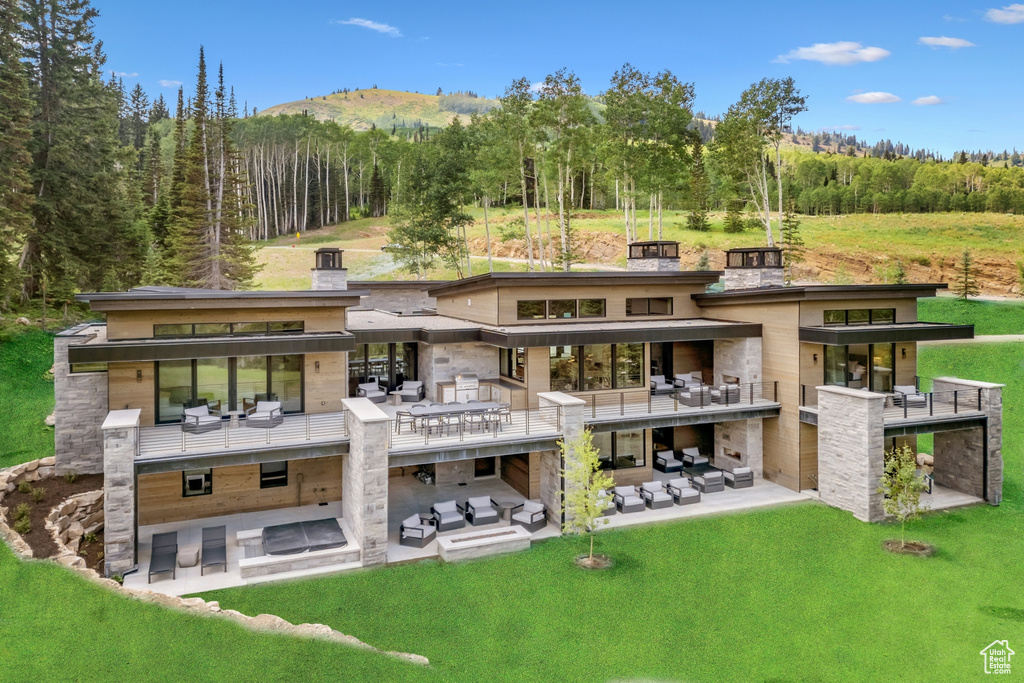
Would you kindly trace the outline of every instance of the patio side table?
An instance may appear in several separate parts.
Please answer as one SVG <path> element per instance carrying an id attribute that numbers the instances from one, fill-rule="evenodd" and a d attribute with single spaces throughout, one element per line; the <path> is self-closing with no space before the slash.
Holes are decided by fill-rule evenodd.
<path id="1" fill-rule="evenodd" d="M 244 415 L 244 411 L 232 410 L 234 411 L 227 411 L 226 413 L 230 418 L 228 426 L 230 428 L 236 428 L 240 426 L 240 417 Z"/>
<path id="2" fill-rule="evenodd" d="M 511 510 L 516 506 L 520 504 L 519 502 L 508 500 L 495 501 L 500 511 L 500 518 L 506 521 L 511 521 Z"/>

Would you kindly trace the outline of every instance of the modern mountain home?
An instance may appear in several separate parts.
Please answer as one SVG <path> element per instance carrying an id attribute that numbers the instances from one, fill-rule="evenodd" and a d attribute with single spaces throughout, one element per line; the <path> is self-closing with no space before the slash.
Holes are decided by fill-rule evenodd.
<path id="1" fill-rule="evenodd" d="M 339 249 L 318 249 L 310 291 L 234 292 L 151 287 L 79 296 L 107 321 L 75 327 L 59 336 L 55 348 L 57 469 L 101 473 L 105 480 L 105 559 L 108 573 L 177 593 L 439 555 L 449 560 L 515 550 L 560 532 L 563 485 L 560 443 L 589 429 L 615 487 L 609 523 L 619 526 L 818 498 L 868 521 L 883 518 L 878 486 L 885 448 L 934 434 L 934 456 L 921 459 L 934 507 L 1001 501 L 1001 386 L 953 378 L 919 378 L 916 366 L 918 342 L 973 337 L 973 328 L 918 321 L 916 301 L 945 285 L 783 287 L 780 251 L 770 248 L 731 250 L 725 273 L 681 271 L 676 242 L 630 244 L 627 272 L 493 273 L 451 282 L 348 282 Z"/>

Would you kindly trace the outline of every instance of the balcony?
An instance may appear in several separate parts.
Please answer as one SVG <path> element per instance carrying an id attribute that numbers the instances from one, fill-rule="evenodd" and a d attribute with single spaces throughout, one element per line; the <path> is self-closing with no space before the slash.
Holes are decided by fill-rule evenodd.
<path id="1" fill-rule="evenodd" d="M 269 451 L 337 445 L 348 441 L 345 411 L 328 413 L 285 415 L 282 423 L 272 428 L 247 428 L 243 419 L 233 428 L 230 420 L 223 420 L 221 428 L 199 434 L 183 431 L 180 424 L 174 424 L 140 428 L 136 456 L 136 462 L 185 459 L 195 456 L 208 456 L 257 451 Z"/>
<path id="2" fill-rule="evenodd" d="M 982 389 L 965 389 L 963 390 L 932 392 L 920 392 L 914 396 L 906 397 L 898 393 L 884 393 L 885 399 L 883 416 L 887 426 L 903 423 L 917 423 L 939 421 L 953 419 L 957 416 L 976 417 L 983 414 Z M 801 421 L 810 424 L 817 424 L 817 386 L 801 385 L 801 398 L 800 417 Z"/>
<path id="3" fill-rule="evenodd" d="M 731 384 L 725 392 L 717 387 L 704 386 L 691 392 L 676 389 L 670 393 L 655 395 L 648 392 L 573 394 L 586 402 L 584 418 L 587 423 L 617 426 L 645 427 L 676 426 L 729 421 L 750 418 L 778 416 L 778 382 L 757 382 L 742 384 Z"/>

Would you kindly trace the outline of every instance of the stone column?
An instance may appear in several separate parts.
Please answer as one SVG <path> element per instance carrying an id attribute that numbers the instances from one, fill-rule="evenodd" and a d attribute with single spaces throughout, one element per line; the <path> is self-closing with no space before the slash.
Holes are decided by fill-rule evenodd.
<path id="1" fill-rule="evenodd" d="M 103 436 L 101 427 L 108 411 L 108 373 L 102 372 L 71 374 L 68 359 L 68 347 L 85 343 L 97 336 L 87 332 L 88 325 L 82 325 L 57 335 L 54 341 L 55 444 L 56 472 L 59 476 L 71 471 L 80 474 L 102 473 L 103 469 Z"/>
<path id="2" fill-rule="evenodd" d="M 818 486 L 821 500 L 834 507 L 849 511 L 858 519 L 865 521 L 878 521 L 883 519 L 882 496 L 877 492 L 884 469 L 884 421 L 883 414 L 885 395 L 878 393 L 840 387 L 825 386 L 818 389 Z"/>
<path id="3" fill-rule="evenodd" d="M 111 411 L 102 425 L 103 441 L 104 509 L 104 559 L 106 576 L 122 575 L 136 565 L 136 508 L 135 491 L 136 479 L 134 463 L 138 439 L 138 429 L 141 410 L 137 409 Z"/>
<path id="4" fill-rule="evenodd" d="M 349 454 L 343 457 L 343 470 L 342 503 L 343 515 L 361 548 L 363 566 L 383 565 L 387 559 L 388 483 L 388 441 L 390 425 L 388 416 L 367 398 L 349 398 L 341 401 L 347 412 L 347 427 L 350 435 Z"/>
<path id="5" fill-rule="evenodd" d="M 749 401 L 749 384 L 762 382 L 762 339 L 758 337 L 751 337 L 742 339 L 714 340 L 714 371 L 713 384 L 717 386 L 724 383 L 723 376 L 737 378 L 741 385 L 741 401 Z M 755 386 L 755 398 L 759 397 L 758 393 L 759 389 Z"/>
<path id="6" fill-rule="evenodd" d="M 980 391 L 981 409 L 987 416 L 987 444 L 983 440 L 983 429 L 935 433 L 934 441 L 935 482 L 940 485 L 984 498 L 990 505 L 997 505 L 1001 503 L 1003 478 L 1002 441 L 1002 388 L 1006 385 L 945 377 L 933 380 L 933 393 L 958 391 L 958 410 L 976 410 Z M 984 461 L 987 456 L 987 487 L 984 486 Z"/>
<path id="7" fill-rule="evenodd" d="M 561 471 L 563 467 L 561 452 L 557 450 L 541 451 L 540 464 L 540 485 L 541 499 L 547 510 L 549 521 L 561 526 L 562 492 L 563 477 Z M 542 392 L 537 395 L 542 412 L 553 412 L 556 407 L 560 408 L 560 428 L 563 442 L 568 443 L 580 435 L 585 427 L 584 416 L 585 400 L 559 392 Z"/>

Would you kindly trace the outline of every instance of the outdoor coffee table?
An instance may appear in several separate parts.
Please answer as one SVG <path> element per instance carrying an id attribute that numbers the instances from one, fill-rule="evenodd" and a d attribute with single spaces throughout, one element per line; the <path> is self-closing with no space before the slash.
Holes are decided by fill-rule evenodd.
<path id="1" fill-rule="evenodd" d="M 390 401 L 391 406 L 401 406 L 403 402 L 402 397 L 400 391 L 389 391 Z"/>

